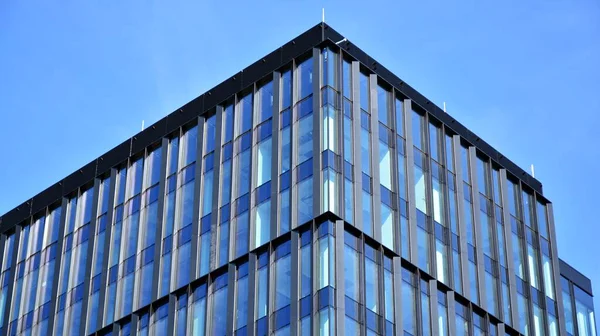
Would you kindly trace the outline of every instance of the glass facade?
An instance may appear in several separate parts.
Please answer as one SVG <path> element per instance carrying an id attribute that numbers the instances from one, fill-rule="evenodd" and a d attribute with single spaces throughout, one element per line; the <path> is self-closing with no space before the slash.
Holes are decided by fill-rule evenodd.
<path id="1" fill-rule="evenodd" d="M 0 335 L 128 335 L 134 331 L 140 335 L 479 335 L 559 335 L 563 329 L 568 335 L 596 335 L 591 294 L 560 275 L 553 228 L 552 205 L 530 179 L 522 179 L 512 166 L 491 153 L 441 113 L 364 64 L 342 47 L 317 45 L 211 105 L 205 97 L 206 112 L 175 112 L 187 116 L 163 128 L 170 130 L 145 148 L 131 147 L 129 157 L 98 170 L 94 177 L 66 191 L 62 197 L 7 227 L 1 220 Z"/>

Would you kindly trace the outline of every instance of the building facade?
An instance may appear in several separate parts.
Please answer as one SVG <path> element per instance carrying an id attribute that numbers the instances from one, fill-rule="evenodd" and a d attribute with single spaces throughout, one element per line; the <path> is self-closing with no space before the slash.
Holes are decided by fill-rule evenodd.
<path id="1" fill-rule="evenodd" d="M 307 335 L 595 335 L 591 290 L 583 285 L 559 262 L 551 203 L 543 196 L 541 184 L 327 25 L 321 23 L 1 217 L 0 335 Z"/>
<path id="2" fill-rule="evenodd" d="M 596 335 L 595 318 L 594 313 L 591 281 L 560 259 L 560 267 L 562 298 L 563 302 L 566 331 L 567 335 Z"/>

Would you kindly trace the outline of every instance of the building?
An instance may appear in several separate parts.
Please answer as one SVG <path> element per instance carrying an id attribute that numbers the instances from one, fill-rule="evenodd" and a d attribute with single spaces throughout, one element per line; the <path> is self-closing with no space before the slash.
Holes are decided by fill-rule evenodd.
<path id="1" fill-rule="evenodd" d="M 596 335 L 593 304 L 592 299 L 592 292 L 591 281 L 563 261 L 559 259 L 560 267 L 561 284 L 564 315 L 567 335 L 583 335 Z"/>
<path id="2" fill-rule="evenodd" d="M 551 202 L 544 197 L 540 183 L 327 25 L 321 23 L 37 195 L 0 217 L 1 284 L 0 311 L 1 335 L 333 335 L 595 335 L 590 282 L 558 259 Z"/>

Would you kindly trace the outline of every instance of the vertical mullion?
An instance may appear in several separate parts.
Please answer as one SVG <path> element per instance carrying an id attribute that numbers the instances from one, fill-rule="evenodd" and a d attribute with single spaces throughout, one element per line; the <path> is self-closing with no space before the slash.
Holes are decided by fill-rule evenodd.
<path id="1" fill-rule="evenodd" d="M 20 225 L 16 225 L 14 233 L 15 237 L 14 243 L 13 254 L 11 257 L 11 263 L 10 278 L 8 287 L 7 292 L 7 296 L 5 304 L 5 308 L 3 320 L 4 321 L 2 331 L 2 335 L 7 335 L 10 328 L 10 317 L 16 273 L 18 252 L 20 243 L 20 236 L 22 228 Z M 55 286 L 53 286 L 53 292 L 56 292 L 58 288 Z M 56 303 L 55 299 L 51 307 L 55 307 Z M 53 315 L 48 319 L 53 322 Z M 60 245 L 62 245 L 62 239 L 59 238 Z M 66 199 L 63 199 L 63 204 L 66 204 Z M 51 297 L 56 299 L 56 294 Z M 56 291 L 54 291 L 54 287 L 56 287 Z M 48 326 L 51 326 L 50 322 Z"/>
<path id="2" fill-rule="evenodd" d="M 135 313 L 131 315 L 130 326 L 130 332 L 129 336 L 137 336 L 139 318 L 138 314 L 135 314 Z M 86 334 L 81 334 L 84 335 Z"/>
<path id="3" fill-rule="evenodd" d="M 299 296 L 298 292 L 299 288 L 300 268 L 300 252 L 299 235 L 297 231 L 292 231 L 290 239 L 291 239 L 291 267 L 290 302 L 291 302 L 290 309 L 290 329 L 291 335 L 296 335 L 298 327 L 298 318 L 299 314 L 298 310 Z"/>
<path id="4" fill-rule="evenodd" d="M 362 231 L 363 230 L 362 219 L 362 175 L 360 162 L 361 148 L 361 126 L 360 122 L 361 118 L 360 99 L 360 63 L 354 60 L 351 65 L 352 91 L 352 98 L 353 144 L 353 149 L 354 163 L 353 168 L 354 198 L 354 218 L 353 222 L 355 227 Z"/>
<path id="5" fill-rule="evenodd" d="M 403 314 L 402 307 L 403 309 L 402 301 L 407 298 L 402 298 L 402 272 L 401 257 L 393 257 L 393 271 L 394 299 L 393 297 L 394 302 L 395 316 L 394 314 L 395 330 L 395 334 L 399 336 L 403 334 Z"/>
<path id="6" fill-rule="evenodd" d="M 463 187 L 464 183 L 462 176 L 463 169 L 470 169 L 467 167 L 462 167 L 460 135 L 453 135 L 453 155 L 455 159 L 455 170 L 456 192 L 457 199 L 456 201 L 458 217 L 460 251 L 461 268 L 462 267 L 461 273 L 463 289 L 462 294 L 465 298 L 470 299 L 470 295 L 469 286 L 470 282 L 469 277 L 469 267 L 468 250 L 466 232 L 467 232 L 465 215 L 464 210 L 464 191 Z"/>
<path id="7" fill-rule="evenodd" d="M 291 179 L 289 191 L 290 209 L 290 230 L 294 229 L 299 225 L 297 221 L 297 210 L 293 210 L 292 204 L 297 204 L 297 180 L 296 167 L 298 163 L 297 157 L 298 147 L 298 140 L 295 133 L 297 132 L 298 124 L 297 117 L 298 113 L 296 105 L 298 100 L 298 85 L 296 85 L 298 75 L 298 71 L 296 61 L 292 59 L 291 75 L 292 79 L 291 80 L 292 99 L 290 109 L 291 120 L 290 125 L 290 144 L 291 146 L 289 174 L 291 175 L 290 179 Z"/>
<path id="8" fill-rule="evenodd" d="M 517 206 L 521 215 L 519 219 L 521 221 L 520 232 L 522 236 L 522 248 L 523 254 L 522 256 L 525 278 L 523 282 L 525 283 L 525 290 L 527 294 L 525 303 L 528 308 L 528 316 L 527 316 L 529 328 L 533 334 L 534 325 L 533 316 L 532 284 L 529 263 L 530 265 L 528 247 L 529 243 L 527 242 L 526 233 L 525 234 L 527 225 L 526 226 L 524 219 L 525 210 L 525 206 L 523 198 L 523 193 L 522 182 L 520 179 L 517 186 L 518 188 L 518 202 Z M 530 221 L 534 219 L 531 217 Z"/>
<path id="9" fill-rule="evenodd" d="M 89 231 L 88 245 L 86 253 L 87 253 L 85 268 L 85 274 L 89 276 L 84 276 L 83 292 L 88 294 L 83 296 L 81 311 L 81 317 L 84 321 L 87 320 L 87 313 L 89 297 L 89 292 L 91 277 L 93 259 L 96 233 L 97 215 L 99 196 L 100 179 L 96 178 L 94 180 L 91 218 Z M 87 326 L 86 323 L 80 323 L 79 335 L 84 335 Z"/>
<path id="10" fill-rule="evenodd" d="M 61 214 L 58 237 L 57 248 L 57 255 L 55 260 L 54 275 L 50 305 L 50 309 L 48 321 L 48 331 L 53 334 L 55 320 L 59 286 L 60 280 L 60 273 L 63 256 L 62 252 L 64 241 L 64 232 L 66 224 L 67 207 L 68 201 L 66 197 L 63 196 L 61 206 Z M 13 258 L 11 277 L 8 290 L 9 296 L 5 307 L 11 307 L 12 294 L 15 277 L 16 264 L 18 247 L 20 243 L 20 235 L 21 227 L 17 225 L 15 231 L 15 254 Z M 8 313 L 10 309 L 5 310 L 5 316 L 4 320 L 6 323 L 10 323 Z M 8 331 L 9 324 L 7 324 L 4 331 Z M 108 214 L 112 217 L 112 212 Z M 113 182 L 111 179 L 111 185 Z"/>
<path id="11" fill-rule="evenodd" d="M 511 304 L 511 317 L 512 325 L 515 330 L 518 330 L 518 323 L 519 319 L 517 305 L 517 295 L 515 279 L 516 277 L 512 244 L 518 244 L 518 241 L 513 242 L 512 238 L 511 221 L 511 217 L 509 207 L 509 197 L 513 196 L 507 194 L 507 174 L 505 169 L 500 169 L 500 180 L 502 193 L 501 193 L 503 208 L 503 216 L 505 240 L 506 245 L 508 278 Z"/>
<path id="12" fill-rule="evenodd" d="M 320 214 L 322 211 L 323 178 L 321 169 L 322 165 L 321 162 L 322 158 L 321 151 L 321 142 L 323 138 L 322 121 L 321 115 L 323 112 L 321 106 L 321 76 L 322 72 L 321 53 L 319 48 L 313 48 L 312 51 L 313 73 L 313 102 L 313 172 L 313 218 L 316 214 Z"/>
<path id="13" fill-rule="evenodd" d="M 399 196 L 400 198 L 400 183 L 398 175 L 399 175 L 398 157 L 399 155 L 397 145 L 398 134 L 396 122 L 396 114 L 399 112 L 395 110 L 396 95 L 396 91 L 392 88 L 389 100 L 391 101 L 390 108 L 392 112 L 390 118 L 390 125 L 393 125 L 391 129 L 392 133 L 392 139 L 390 147 L 389 145 L 391 160 L 391 178 L 393 190 L 392 194 L 393 196 L 392 200 L 393 208 L 392 206 L 394 225 L 394 247 L 393 249 L 396 254 L 401 255 L 403 241 L 400 230 L 401 226 Z"/>
<path id="14" fill-rule="evenodd" d="M 345 335 L 345 325 L 344 321 L 345 311 L 345 273 L 344 266 L 345 268 L 344 259 L 344 240 L 345 236 L 344 231 L 344 220 L 338 220 L 335 224 L 335 233 L 336 237 L 335 244 L 335 275 L 336 279 L 335 282 L 336 286 L 335 295 L 336 319 L 337 323 L 336 328 L 337 334 L 341 335 Z"/>
<path id="15" fill-rule="evenodd" d="M 248 268 L 248 310 L 246 328 L 247 332 L 247 336 L 255 336 L 255 326 L 254 321 L 255 311 L 256 289 L 256 278 L 257 274 L 256 270 L 257 266 L 257 257 L 255 253 L 249 253 Z"/>
<path id="16" fill-rule="evenodd" d="M 560 268 L 558 256 L 556 254 L 556 235 L 553 211 L 553 203 L 547 203 L 547 220 L 551 249 L 550 249 L 553 271 L 555 302 L 558 309 L 556 313 L 559 326 L 559 334 L 562 335 L 566 334 L 565 315 L 562 296 L 562 290 L 560 289 L 561 283 Z"/>
<path id="17" fill-rule="evenodd" d="M 429 295 L 430 317 L 430 335 L 439 335 L 438 313 L 438 303 L 437 296 L 438 298 L 437 285 L 437 279 L 433 279 L 428 281 L 429 291 Z"/>
<path id="18" fill-rule="evenodd" d="M 157 299 L 160 279 L 162 242 L 163 238 L 162 236 L 164 220 L 164 214 L 167 167 L 169 143 L 169 138 L 163 138 L 161 148 L 161 162 L 160 167 L 159 190 L 157 205 L 157 222 L 155 234 L 155 239 L 154 258 L 151 295 L 151 302 L 153 302 Z M 114 182 L 114 178 L 111 178 L 111 189 Z M 105 249 L 105 259 L 108 255 L 108 253 Z M 112 208 L 112 203 L 110 203 L 109 212 Z M 107 240 L 109 247 L 110 241 L 110 237 Z M 113 191 L 110 197 L 113 197 L 114 193 Z M 104 282 L 106 277 L 102 277 Z M 100 303 L 104 302 L 101 298 Z"/>
<path id="19" fill-rule="evenodd" d="M 447 301 L 447 308 L 448 320 L 447 318 L 448 324 L 448 335 L 456 335 L 456 317 L 455 304 L 456 306 L 455 297 L 455 292 L 453 291 L 449 291 L 446 293 Z"/>
<path id="20" fill-rule="evenodd" d="M 213 270 L 217 267 L 217 258 L 218 252 L 217 248 L 218 240 L 218 229 L 220 217 L 219 215 L 220 200 L 219 196 L 221 157 L 223 122 L 224 109 L 221 105 L 216 107 L 215 134 L 215 140 L 213 161 L 212 196 L 212 205 L 210 221 L 210 241 L 209 272 Z M 202 189 L 206 188 L 205 181 L 202 179 L 196 183 L 202 182 Z M 234 149 L 235 140 L 235 131 L 231 140 Z M 233 188 L 234 182 L 238 179 L 234 179 L 232 173 L 232 191 L 236 190 Z M 229 228 L 230 232 L 233 232 L 231 223 L 233 223 L 231 216 Z M 228 253 L 228 261 L 232 259 L 232 253 Z M 237 107 L 237 100 L 234 104 L 234 112 Z M 205 176 L 201 168 L 200 177 Z M 233 164 L 236 152 L 231 159 Z M 235 202 L 230 201 L 233 209 Z M 203 161 L 203 152 L 199 159 Z M 194 237 L 197 241 L 200 238 L 198 233 L 198 238 Z M 230 241 L 232 241 L 232 234 L 230 234 Z M 196 202 L 199 204 L 199 197 Z M 231 195 L 235 195 L 233 191 Z"/>
<path id="21" fill-rule="evenodd" d="M 191 257 L 189 262 L 190 272 L 190 282 L 197 279 L 198 249 L 200 214 L 200 208 L 201 186 L 203 166 L 203 149 L 204 127 L 204 117 L 200 115 L 197 119 L 197 135 L 195 173 L 193 203 L 191 245 Z"/>
<path id="22" fill-rule="evenodd" d="M 228 274 L 227 295 L 227 308 L 228 312 L 226 325 L 227 325 L 226 331 L 226 335 L 229 336 L 233 335 L 234 322 L 235 316 L 235 297 L 236 293 L 235 289 L 236 279 L 236 265 L 229 262 L 228 267 Z M 214 310 L 212 313 L 214 314 Z"/>
<path id="23" fill-rule="evenodd" d="M 271 191 L 270 226 L 270 240 L 275 239 L 280 233 L 279 210 L 279 162 L 280 158 L 279 154 L 280 130 L 280 109 L 281 103 L 280 99 L 281 85 L 281 73 L 277 72 L 274 72 L 272 82 L 273 98 L 271 147 Z"/>
<path id="24" fill-rule="evenodd" d="M 406 166 L 407 190 L 409 221 L 409 239 L 411 243 L 410 246 L 410 259 L 413 264 L 418 264 L 417 228 L 416 209 L 416 198 L 414 185 L 415 181 L 414 172 L 414 151 L 412 127 L 408 126 L 405 128 L 406 152 Z M 404 107 L 404 125 L 412 125 L 412 101 L 406 98 L 403 105 Z"/>
<path id="25" fill-rule="evenodd" d="M 250 181 L 245 183 L 249 183 L 249 192 L 248 219 L 249 217 L 248 226 L 248 251 L 254 250 L 256 243 L 256 195 L 255 191 L 257 186 L 257 169 L 258 135 L 255 129 L 258 111 L 257 110 L 258 103 L 256 101 L 258 91 L 256 82 L 252 84 L 252 107 L 251 111 L 252 117 L 252 121 L 250 129 L 251 146 L 250 147 Z"/>
<path id="26" fill-rule="evenodd" d="M 169 292 L 168 297 L 168 301 L 167 328 L 167 332 L 172 333 L 174 333 L 175 327 L 175 317 L 177 298 L 175 294 Z"/>
<path id="27" fill-rule="evenodd" d="M 546 313 L 546 317 L 542 326 L 541 327 L 544 333 L 545 334 L 549 334 L 548 325 L 548 310 L 545 289 L 545 282 L 543 268 L 543 252 L 541 246 L 541 241 L 542 237 L 540 233 L 539 226 L 537 208 L 537 193 L 533 191 L 531 208 L 532 208 L 531 214 L 531 218 L 532 224 L 535 229 L 535 235 L 537 242 L 537 246 L 533 246 L 537 249 L 538 265 L 536 270 L 539 280 L 539 297 L 541 297 L 539 306 L 542 311 Z M 535 327 L 535 323 L 533 326 Z M 532 300 L 533 303 L 533 297 Z"/>
<path id="28" fill-rule="evenodd" d="M 373 236 L 379 243 L 382 239 L 380 206 L 381 202 L 380 170 L 379 172 L 379 121 L 377 112 L 378 110 L 377 79 L 377 75 L 371 74 L 369 77 L 369 87 L 370 97 L 369 104 L 371 115 L 371 154 L 372 180 L 372 198 Z"/>
<path id="29" fill-rule="evenodd" d="M 485 280 L 485 270 L 484 265 L 485 261 L 483 251 L 482 243 L 484 239 L 482 235 L 480 215 L 479 192 L 477 174 L 477 159 L 476 148 L 472 146 L 468 148 L 468 153 L 470 165 L 471 187 L 472 191 L 473 217 L 476 247 L 476 258 L 477 279 L 479 288 L 478 292 L 479 300 L 479 306 L 488 312 L 489 306 L 487 308 Z"/>
<path id="30" fill-rule="evenodd" d="M 437 251 L 436 242 L 434 214 L 433 197 L 433 175 L 431 151 L 432 146 L 436 146 L 437 144 L 430 144 L 429 125 L 429 115 L 426 111 L 423 118 L 423 138 L 422 140 L 426 149 L 424 168 L 426 203 L 427 209 L 429 210 L 426 216 L 427 238 L 429 246 L 427 258 L 430 266 L 428 272 L 432 277 L 437 278 L 437 263 L 435 251 Z"/>

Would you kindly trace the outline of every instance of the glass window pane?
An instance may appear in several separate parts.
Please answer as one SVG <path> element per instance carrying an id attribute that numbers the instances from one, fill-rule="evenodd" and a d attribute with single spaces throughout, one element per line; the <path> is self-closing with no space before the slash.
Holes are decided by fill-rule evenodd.
<path id="1" fill-rule="evenodd" d="M 414 176 L 415 186 L 414 184 L 415 192 L 415 200 L 416 208 L 425 214 L 428 214 L 427 207 L 426 184 L 426 177 L 423 171 L 420 167 L 416 166 L 414 168 Z"/>
<path id="2" fill-rule="evenodd" d="M 381 231 L 382 243 L 387 247 L 392 250 L 394 249 L 394 227 L 393 212 L 391 208 L 382 203 L 381 206 Z"/>
<path id="3" fill-rule="evenodd" d="M 298 204 L 298 224 L 300 225 L 312 219 L 313 217 L 313 185 L 312 176 L 300 182 L 297 186 L 298 192 L 298 198 L 297 196 Z"/>
<path id="4" fill-rule="evenodd" d="M 271 180 L 271 167 L 272 149 L 272 145 L 271 136 L 267 140 L 263 141 L 258 144 L 257 153 L 257 175 L 256 186 L 260 186 L 266 182 Z"/>
<path id="5" fill-rule="evenodd" d="M 355 301 L 360 302 L 360 291 L 359 268 L 359 253 L 355 250 L 347 245 L 345 245 L 344 265 L 345 283 L 345 295 L 354 300 Z"/>
<path id="6" fill-rule="evenodd" d="M 366 110 L 364 111 L 369 111 L 369 77 L 361 72 L 360 77 L 360 101 L 361 109 Z"/>
<path id="7" fill-rule="evenodd" d="M 271 204 L 270 200 L 269 200 L 257 206 L 256 210 L 255 225 L 255 230 L 256 234 L 255 241 L 255 247 L 261 246 L 270 240 L 270 220 Z"/>
<path id="8" fill-rule="evenodd" d="M 299 100 L 307 96 L 312 93 L 313 71 L 313 59 L 308 59 L 299 65 L 297 70 L 298 80 L 298 86 Z"/>
<path id="9" fill-rule="evenodd" d="M 277 260 L 275 264 L 275 287 L 274 310 L 276 311 L 290 304 L 291 294 L 290 295 L 291 272 L 291 257 L 292 256 L 288 255 L 284 257 Z"/>
<path id="10" fill-rule="evenodd" d="M 299 164 L 309 159 L 313 156 L 312 149 L 313 151 L 313 119 L 312 114 L 305 117 L 298 122 L 298 148 L 297 163 Z"/>
<path id="11" fill-rule="evenodd" d="M 385 187 L 390 190 L 392 190 L 392 186 L 391 159 L 391 154 L 390 149 L 386 143 L 380 140 L 379 143 L 379 161 L 380 181 L 381 185 Z"/>
<path id="12" fill-rule="evenodd" d="M 281 168 L 280 172 L 283 173 L 289 170 L 291 165 L 291 140 L 290 127 L 286 127 L 281 130 Z"/>
<path id="13" fill-rule="evenodd" d="M 371 166 L 370 162 L 371 158 L 370 132 L 362 127 L 361 130 L 361 166 L 362 172 L 366 173 L 367 175 L 371 176 Z"/>
<path id="14" fill-rule="evenodd" d="M 252 115 L 253 97 L 252 92 L 244 97 L 239 100 L 235 111 L 237 123 L 235 135 L 236 137 L 252 129 Z"/>
<path id="15" fill-rule="evenodd" d="M 257 124 L 259 124 L 272 116 L 273 106 L 273 91 L 272 82 L 269 82 L 261 87 L 258 91 L 259 98 L 258 103 L 259 105 L 257 109 L 259 113 Z"/>
<path id="16" fill-rule="evenodd" d="M 389 112 L 388 113 L 389 105 L 389 101 L 388 103 L 389 96 L 389 92 L 385 89 L 380 86 L 378 86 L 377 90 L 378 90 L 377 94 L 378 94 L 377 100 L 378 110 L 378 117 L 380 122 L 384 124 L 389 126 L 388 118 Z"/>

